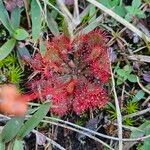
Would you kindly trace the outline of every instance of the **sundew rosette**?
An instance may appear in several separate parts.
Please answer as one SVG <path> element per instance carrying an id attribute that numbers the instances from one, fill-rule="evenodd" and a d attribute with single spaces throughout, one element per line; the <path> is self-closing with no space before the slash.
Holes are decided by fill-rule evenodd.
<path id="1" fill-rule="evenodd" d="M 67 37 L 63 34 L 57 37 L 53 37 L 50 41 L 47 41 L 46 52 L 43 57 L 40 53 L 36 53 L 32 59 L 28 59 L 29 64 L 30 64 L 34 71 L 39 73 L 31 81 L 29 86 L 32 92 L 30 95 L 30 99 L 35 99 L 40 98 L 45 100 L 49 98 L 51 100 L 52 104 L 51 112 L 61 116 L 73 111 L 77 114 L 81 114 L 89 109 L 101 108 L 107 104 L 108 100 L 108 96 L 107 91 L 104 87 L 105 84 L 108 83 L 110 75 L 109 63 L 109 59 L 106 44 L 107 40 L 105 34 L 100 30 L 95 30 L 86 34 L 80 35 L 72 41 Z"/>

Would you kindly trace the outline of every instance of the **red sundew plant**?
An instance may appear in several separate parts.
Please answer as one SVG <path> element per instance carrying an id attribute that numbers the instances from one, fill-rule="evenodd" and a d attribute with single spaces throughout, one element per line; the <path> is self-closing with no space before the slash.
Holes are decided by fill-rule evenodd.
<path id="1" fill-rule="evenodd" d="M 29 63 L 30 63 L 34 71 L 38 72 L 38 76 L 32 79 L 30 86 L 32 93 L 30 96 L 32 100 L 38 98 L 43 99 L 51 99 L 52 103 L 52 107 L 51 111 L 56 114 L 61 116 L 73 110 L 75 113 L 80 114 L 84 112 L 89 109 L 102 108 L 108 101 L 108 97 L 106 89 L 104 89 L 103 85 L 108 82 L 110 76 L 109 63 L 109 59 L 106 46 L 107 38 L 101 30 L 96 30 L 87 34 L 81 35 L 77 37 L 72 41 L 68 38 L 63 35 L 57 36 L 59 37 L 54 37 L 51 41 L 47 41 L 47 48 L 46 52 L 44 56 L 41 56 L 38 52 L 34 57 Z"/>

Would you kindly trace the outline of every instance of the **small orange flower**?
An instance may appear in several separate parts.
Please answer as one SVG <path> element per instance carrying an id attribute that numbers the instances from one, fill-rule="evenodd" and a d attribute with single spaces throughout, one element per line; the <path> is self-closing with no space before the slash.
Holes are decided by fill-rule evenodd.
<path id="1" fill-rule="evenodd" d="M 0 86 L 0 112 L 4 113 L 5 114 L 12 115 L 21 116 L 25 114 L 27 110 L 27 101 L 26 103 L 25 98 L 24 96 L 20 94 L 15 85 L 9 84 Z"/>

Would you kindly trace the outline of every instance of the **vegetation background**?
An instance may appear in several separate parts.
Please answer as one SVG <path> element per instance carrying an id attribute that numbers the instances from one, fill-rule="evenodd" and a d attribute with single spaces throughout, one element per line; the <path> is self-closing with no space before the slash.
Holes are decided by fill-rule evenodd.
<path id="1" fill-rule="evenodd" d="M 150 0 L 57 0 L 0 0 L 0 113 L 0 150 L 46 149 L 77 150 L 105 150 L 109 149 L 116 150 L 150 150 L 150 120 L 149 116 L 150 108 L 150 24 Z M 42 63 L 41 59 L 34 57 L 37 53 L 41 56 L 45 55 L 47 51 L 47 41 L 52 41 L 55 37 L 59 39 L 63 35 L 72 41 L 80 35 L 90 35 L 93 31 L 97 31 L 98 29 L 103 30 L 102 39 L 107 38 L 107 43 L 103 42 L 109 55 L 110 71 L 110 80 L 102 86 L 109 92 L 109 98 L 108 103 L 101 109 L 94 107 L 86 110 L 79 114 L 71 112 L 65 114 L 61 116 L 51 113 L 52 106 L 50 97 L 41 101 L 41 97 L 36 97 L 36 101 L 28 102 L 24 100 L 30 91 L 30 86 L 28 86 L 39 72 L 32 66 L 39 67 Z M 106 62 L 104 51 L 99 56 Z M 55 45 L 60 44 L 57 39 Z M 87 46 L 91 41 L 86 41 Z M 50 42 L 50 48 L 52 43 Z"/>

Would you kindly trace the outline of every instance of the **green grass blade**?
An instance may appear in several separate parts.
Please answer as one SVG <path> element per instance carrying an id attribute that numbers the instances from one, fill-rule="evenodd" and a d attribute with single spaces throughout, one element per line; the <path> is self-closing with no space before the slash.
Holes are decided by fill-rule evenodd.
<path id="1" fill-rule="evenodd" d="M 0 47 L 0 60 L 1 60 L 8 56 L 14 47 L 16 42 L 16 40 L 12 38 L 10 39 Z"/>
<path id="2" fill-rule="evenodd" d="M 40 35 L 41 29 L 41 22 L 42 24 L 41 16 L 41 11 L 39 6 L 36 0 L 32 0 L 31 5 L 31 13 L 32 27 L 32 38 L 34 42 L 36 42 Z"/>
<path id="3" fill-rule="evenodd" d="M 12 11 L 11 16 L 11 20 L 10 20 L 12 25 L 15 29 L 19 27 L 20 23 L 21 13 L 21 9 L 18 7 L 17 7 Z"/>
<path id="4" fill-rule="evenodd" d="M 15 140 L 14 143 L 13 150 L 24 150 L 23 146 L 24 148 L 23 144 L 23 141 L 19 140 Z"/>
<path id="5" fill-rule="evenodd" d="M 49 101 L 48 103 L 43 104 L 40 106 L 38 111 L 27 121 L 25 123 L 20 130 L 17 136 L 17 138 L 22 139 L 34 129 L 41 121 L 46 115 L 49 110 L 50 105 Z"/>
<path id="6" fill-rule="evenodd" d="M 13 139 L 16 135 L 23 124 L 23 120 L 25 119 L 22 118 L 14 118 L 10 120 L 7 122 L 7 123 L 4 127 L 2 131 L 2 136 L 1 134 L 2 140 L 5 144 L 6 143 Z"/>
<path id="7" fill-rule="evenodd" d="M 1 135 L 0 133 L 0 150 L 5 150 L 5 144 L 6 143 L 2 142 Z"/>
<path id="8" fill-rule="evenodd" d="M 49 28 L 53 34 L 53 35 L 58 36 L 60 35 L 58 27 L 58 25 L 52 16 L 51 13 L 47 12 L 47 23 Z"/>
<path id="9" fill-rule="evenodd" d="M 10 24 L 10 22 L 9 18 L 8 13 L 5 8 L 2 0 L 0 0 L 0 20 L 7 30 L 11 33 L 13 33 L 13 30 Z"/>

